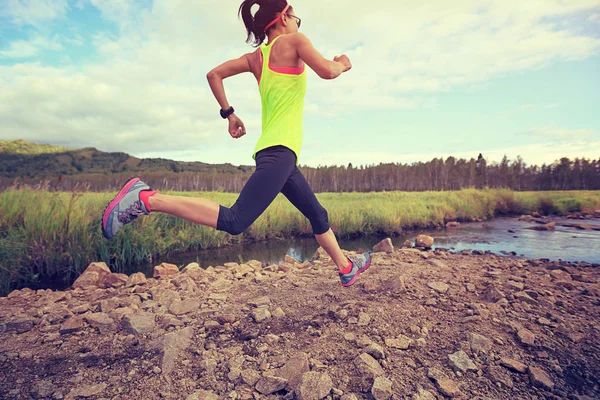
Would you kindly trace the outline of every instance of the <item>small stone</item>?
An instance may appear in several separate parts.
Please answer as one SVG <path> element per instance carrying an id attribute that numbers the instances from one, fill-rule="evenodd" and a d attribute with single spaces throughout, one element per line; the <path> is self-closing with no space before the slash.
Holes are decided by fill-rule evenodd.
<path id="1" fill-rule="evenodd" d="M 421 234 L 416 237 L 415 242 L 415 246 L 417 247 L 430 248 L 434 245 L 434 241 L 433 237 L 426 235 Z"/>
<path id="2" fill-rule="evenodd" d="M 375 377 L 382 376 L 384 372 L 380 364 L 372 357 L 368 353 L 363 353 L 354 359 L 354 364 L 361 374 L 367 375 L 369 377 L 374 379 Z"/>
<path id="3" fill-rule="evenodd" d="M 129 278 L 126 274 L 120 273 L 112 273 L 105 276 L 102 283 L 105 288 L 111 288 L 109 287 L 117 288 L 125 285 Z"/>
<path id="4" fill-rule="evenodd" d="M 526 345 L 533 346 L 535 340 L 535 336 L 532 332 L 528 330 L 523 328 L 524 329 L 520 329 L 517 333 L 519 339 L 521 343 Z"/>
<path id="5" fill-rule="evenodd" d="M 269 297 L 264 296 L 252 300 L 248 302 L 248 305 L 256 307 L 268 306 L 271 302 Z"/>
<path id="6" fill-rule="evenodd" d="M 259 323 L 271 317 L 271 314 L 267 307 L 260 307 L 253 310 L 252 311 L 252 316 L 255 322 Z"/>
<path id="7" fill-rule="evenodd" d="M 476 366 L 464 351 L 460 350 L 460 351 L 454 353 L 448 356 L 452 367 L 461 371 L 464 373 L 470 370 L 475 371 L 479 370 Z"/>
<path id="8" fill-rule="evenodd" d="M 91 326 L 97 328 L 102 333 L 108 332 L 116 329 L 116 324 L 114 320 L 104 313 L 90 313 L 86 315 L 85 314 L 84 318 Z"/>
<path id="9" fill-rule="evenodd" d="M 510 280 L 509 280 L 504 283 L 504 288 L 510 291 L 521 291 L 525 288 L 524 287 L 523 283 L 517 282 Z"/>
<path id="10" fill-rule="evenodd" d="M 138 285 L 143 285 L 147 283 L 147 280 L 145 276 L 142 272 L 138 272 L 133 274 L 128 278 L 126 282 L 125 287 L 132 287 Z"/>
<path id="11" fill-rule="evenodd" d="M 492 285 L 488 285 L 483 294 L 485 301 L 495 303 L 506 296 L 501 292 L 495 285 L 491 284 Z"/>
<path id="12" fill-rule="evenodd" d="M 287 385 L 288 381 L 283 378 L 275 376 L 264 376 L 258 380 L 255 387 L 258 392 L 265 395 L 269 395 L 284 389 Z"/>
<path id="13" fill-rule="evenodd" d="M 551 321 L 548 320 L 548 319 L 541 317 L 536 321 L 541 325 L 546 326 L 547 326 L 551 325 Z"/>
<path id="14" fill-rule="evenodd" d="M 211 293 L 208 298 L 211 300 L 223 302 L 226 302 L 228 298 L 228 294 L 226 293 Z"/>
<path id="15" fill-rule="evenodd" d="M 476 288 L 476 286 L 475 285 L 471 283 L 467 283 L 465 286 L 465 287 L 468 293 L 469 292 L 475 292 Z"/>
<path id="16" fill-rule="evenodd" d="M 362 312 L 359 313 L 358 326 L 365 326 L 369 324 L 371 320 L 371 318 L 369 314 Z"/>
<path id="17" fill-rule="evenodd" d="M 511 390 L 513 387 L 513 383 L 512 379 L 509 374 L 506 370 L 498 366 L 489 366 L 487 370 L 488 373 L 494 382 L 498 382 L 502 384 Z"/>
<path id="18" fill-rule="evenodd" d="M 86 289 L 91 289 L 100 287 L 106 275 L 112 274 L 106 263 L 102 262 L 93 262 L 88 265 L 85 271 L 81 274 L 73 284 L 73 288 Z"/>
<path id="19" fill-rule="evenodd" d="M 527 372 L 527 365 L 524 364 L 516 360 L 509 358 L 503 358 L 499 361 L 501 365 L 516 372 L 523 373 Z"/>
<path id="20" fill-rule="evenodd" d="M 298 385 L 303 374 L 310 371 L 308 355 L 303 352 L 297 354 L 288 360 L 285 365 L 274 373 L 274 375 L 286 379 L 288 382 L 287 388 L 290 390 L 295 390 Z"/>
<path id="21" fill-rule="evenodd" d="M 439 376 L 434 379 L 439 391 L 443 395 L 452 398 L 460 396 L 461 392 L 457 384 L 452 380 L 444 376 Z"/>
<path id="22" fill-rule="evenodd" d="M 6 330 L 11 331 L 15 331 L 19 334 L 24 333 L 31 330 L 35 324 L 34 320 L 30 317 L 26 316 L 20 316 L 15 319 L 6 323 Z"/>
<path id="23" fill-rule="evenodd" d="M 286 314 L 285 313 L 282 309 L 281 307 L 278 307 L 273 311 L 272 316 L 276 318 L 281 318 L 285 317 Z"/>
<path id="24" fill-rule="evenodd" d="M 60 334 L 69 334 L 77 332 L 83 329 L 86 325 L 82 317 L 78 316 L 76 317 L 72 317 L 66 320 L 59 330 Z"/>
<path id="25" fill-rule="evenodd" d="M 319 400 L 324 398 L 330 394 L 333 384 L 331 377 L 327 373 L 311 372 L 307 372 L 302 375 L 296 391 L 296 400 Z"/>
<path id="26" fill-rule="evenodd" d="M 39 398 L 50 397 L 56 392 L 57 388 L 58 387 L 54 386 L 50 380 L 41 380 L 34 385 L 32 394 L 34 394 L 35 398 Z"/>
<path id="27" fill-rule="evenodd" d="M 86 385 L 72 389 L 69 394 L 68 397 L 72 398 L 81 397 L 87 398 L 88 397 L 96 396 L 102 393 L 106 388 L 108 384 L 102 383 L 98 384 L 92 384 Z"/>
<path id="28" fill-rule="evenodd" d="M 527 293 L 523 291 L 514 294 L 515 299 L 516 299 L 529 304 L 535 305 L 539 304 L 538 301 L 533 298 Z"/>
<path id="29" fill-rule="evenodd" d="M 257 383 L 260 378 L 260 374 L 257 371 L 249 369 L 248 369 L 241 371 L 241 375 L 243 382 L 252 387 Z"/>
<path id="30" fill-rule="evenodd" d="M 376 400 L 386 400 L 390 399 L 393 393 L 392 388 L 392 381 L 382 376 L 375 378 L 371 391 L 371 393 Z"/>
<path id="31" fill-rule="evenodd" d="M 372 356 L 376 359 L 381 359 L 385 358 L 385 355 L 383 347 L 376 343 L 372 342 L 363 350 L 368 354 Z"/>
<path id="32" fill-rule="evenodd" d="M 179 270 L 177 266 L 173 264 L 166 263 L 162 263 L 158 266 L 154 266 L 154 272 L 153 277 L 156 278 L 162 278 L 171 276 L 175 275 L 179 273 Z"/>
<path id="33" fill-rule="evenodd" d="M 411 344 L 412 344 L 413 340 L 403 335 L 398 335 L 400 336 L 396 339 L 392 339 L 386 338 L 385 341 L 385 345 L 388 347 L 404 350 L 408 349 Z"/>
<path id="34" fill-rule="evenodd" d="M 532 384 L 537 387 L 543 388 L 550 391 L 554 390 L 554 384 L 550 377 L 547 373 L 540 369 L 535 367 L 530 366 L 528 370 L 530 379 Z"/>
<path id="35" fill-rule="evenodd" d="M 200 389 L 195 392 L 187 397 L 186 400 L 218 400 L 219 398 L 217 395 L 210 391 L 202 390 L 204 389 Z"/>
<path id="36" fill-rule="evenodd" d="M 467 334 L 467 338 L 469 342 L 471 349 L 474 354 L 481 354 L 479 353 L 487 354 L 491 350 L 492 346 L 492 341 L 486 337 L 482 335 L 476 333 L 468 332 Z"/>
<path id="37" fill-rule="evenodd" d="M 180 300 L 176 299 L 172 302 L 169 308 L 169 312 L 175 315 L 183 315 L 200 309 L 200 300 L 195 298 L 190 298 L 188 299 Z"/>
<path id="38" fill-rule="evenodd" d="M 440 293 L 445 293 L 448 291 L 449 287 L 450 286 L 442 282 L 429 282 L 428 285 L 428 287 Z"/>
<path id="39" fill-rule="evenodd" d="M 413 395 L 413 400 L 436 400 L 436 397 L 429 391 L 421 388 L 417 393 Z"/>
<path id="40" fill-rule="evenodd" d="M 154 314 L 145 312 L 140 313 L 125 315 L 122 321 L 122 328 L 129 333 L 136 335 L 146 334 L 150 333 L 154 330 L 155 326 L 155 319 Z"/>
<path id="41" fill-rule="evenodd" d="M 392 253 L 394 249 L 392 242 L 390 238 L 386 238 L 374 246 L 373 249 L 374 252 L 381 252 Z"/>

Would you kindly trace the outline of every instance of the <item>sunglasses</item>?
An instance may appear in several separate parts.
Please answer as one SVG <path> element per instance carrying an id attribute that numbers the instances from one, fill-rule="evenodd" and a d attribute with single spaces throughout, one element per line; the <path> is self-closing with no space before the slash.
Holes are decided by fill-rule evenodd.
<path id="1" fill-rule="evenodd" d="M 287 16 L 296 20 L 298 27 L 299 29 L 301 25 L 301 18 L 297 17 L 297 16 L 286 13 Z"/>

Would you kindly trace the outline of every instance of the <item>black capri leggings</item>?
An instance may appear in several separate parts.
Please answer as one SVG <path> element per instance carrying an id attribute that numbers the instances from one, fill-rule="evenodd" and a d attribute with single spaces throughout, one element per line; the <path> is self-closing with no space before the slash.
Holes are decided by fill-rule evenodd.
<path id="1" fill-rule="evenodd" d="M 231 208 L 220 206 L 216 230 L 225 231 L 233 235 L 237 235 L 245 231 L 266 209 L 280 192 L 311 222 L 313 234 L 322 234 L 329 231 L 328 214 L 318 201 L 305 178 L 296 165 L 296 154 L 288 148 L 283 146 L 273 146 L 260 151 L 256 155 L 256 169 L 244 186 L 237 200 Z"/>

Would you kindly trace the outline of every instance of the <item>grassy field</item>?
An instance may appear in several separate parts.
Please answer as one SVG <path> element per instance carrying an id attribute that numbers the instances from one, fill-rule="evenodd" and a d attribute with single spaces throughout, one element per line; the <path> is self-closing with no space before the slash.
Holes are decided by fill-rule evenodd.
<path id="1" fill-rule="evenodd" d="M 111 240 L 104 239 L 101 233 L 100 222 L 102 211 L 115 193 L 68 193 L 25 190 L 9 190 L 0 193 L 0 295 L 4 295 L 13 288 L 42 279 L 63 279 L 67 281 L 78 275 L 93 261 L 105 261 L 115 271 L 120 271 L 126 265 L 146 263 L 157 257 L 186 251 L 218 247 L 243 241 L 279 239 L 312 234 L 309 222 L 281 194 L 260 218 L 243 234 L 234 236 L 163 214 L 145 216 L 128 225 Z M 454 192 L 388 192 L 366 193 L 325 193 L 316 195 L 328 212 L 331 226 L 338 237 L 377 234 L 393 235 L 404 230 L 442 226 L 449 220 L 468 221 L 493 218 L 498 215 L 515 215 L 539 211 L 548 214 L 561 214 L 583 210 L 600 208 L 600 191 L 551 192 L 514 192 L 507 190 L 482 190 L 468 189 Z M 230 207 L 235 201 L 237 194 L 227 193 L 187 193 L 175 193 L 184 196 L 201 196 Z"/>

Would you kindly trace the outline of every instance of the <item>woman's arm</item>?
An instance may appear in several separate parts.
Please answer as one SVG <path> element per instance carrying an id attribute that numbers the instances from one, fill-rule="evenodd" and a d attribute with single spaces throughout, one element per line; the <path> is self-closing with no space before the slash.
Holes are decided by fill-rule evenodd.
<path id="1" fill-rule="evenodd" d="M 223 82 L 225 78 L 245 72 L 251 72 L 247 54 L 246 54 L 236 59 L 230 60 L 216 67 L 206 74 L 211 89 L 217 101 L 223 110 L 229 109 L 230 105 L 227 100 L 224 89 Z"/>
<path id="2" fill-rule="evenodd" d="M 245 54 L 239 58 L 228 61 L 216 67 L 207 73 L 207 79 L 213 94 L 221 107 L 222 110 L 227 110 L 230 106 L 226 97 L 223 82 L 225 78 L 245 72 L 250 72 L 251 70 L 248 58 L 249 54 Z M 238 138 L 246 134 L 244 123 L 233 113 L 226 118 L 229 120 L 229 126 L 228 131 L 233 138 Z"/>
<path id="3" fill-rule="evenodd" d="M 346 56 L 335 57 L 333 61 L 325 59 L 314 47 L 306 35 L 302 33 L 298 32 L 293 34 L 293 39 L 298 56 L 312 69 L 316 72 L 318 76 L 324 79 L 334 79 L 351 68 L 350 62 Z"/>

